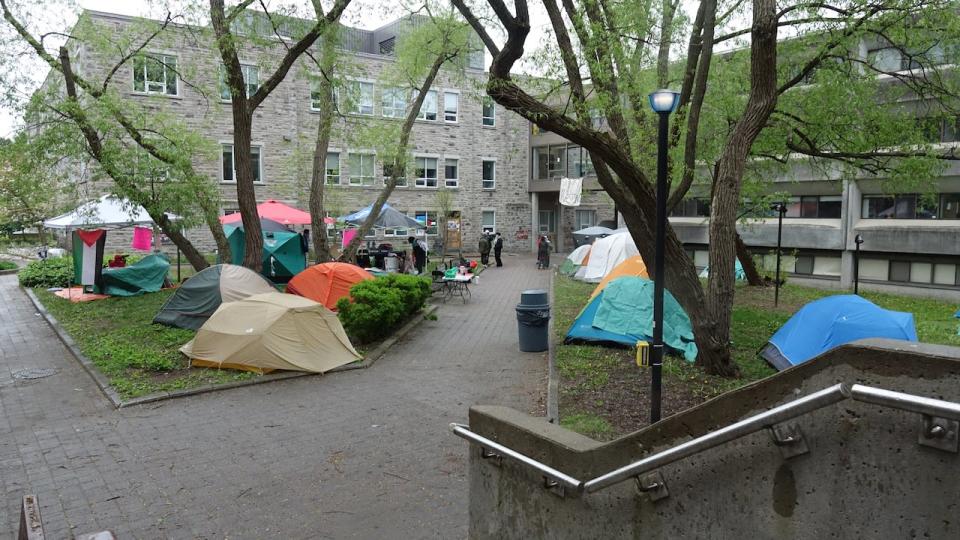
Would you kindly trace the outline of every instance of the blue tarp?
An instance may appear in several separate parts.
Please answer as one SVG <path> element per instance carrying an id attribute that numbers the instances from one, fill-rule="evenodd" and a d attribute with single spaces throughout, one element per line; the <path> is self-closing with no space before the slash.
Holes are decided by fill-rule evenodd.
<path id="1" fill-rule="evenodd" d="M 421 229 L 426 228 L 427 224 L 417 221 L 394 209 L 388 204 L 384 204 L 378 217 L 374 224 L 375 227 L 386 228 L 406 228 Z M 373 202 L 370 205 L 358 211 L 348 215 L 340 217 L 339 220 L 355 225 L 361 225 L 368 217 L 373 207 Z"/>
<path id="2" fill-rule="evenodd" d="M 565 343 L 589 342 L 610 343 L 633 347 L 639 340 L 651 341 L 653 316 L 653 282 L 648 279 L 630 276 L 625 276 L 613 280 L 584 308 L 567 333 Z M 697 354 L 692 328 L 688 317 L 669 291 L 664 292 L 664 340 L 667 346 L 675 352 L 682 354 L 689 361 L 693 361 Z"/>
<path id="3" fill-rule="evenodd" d="M 884 338 L 917 341 L 913 314 L 886 310 L 857 295 L 835 295 L 809 303 L 802 308 L 775 333 L 761 353 L 764 358 L 779 370 L 802 363 L 832 348 L 861 339 L 870 338 Z"/>

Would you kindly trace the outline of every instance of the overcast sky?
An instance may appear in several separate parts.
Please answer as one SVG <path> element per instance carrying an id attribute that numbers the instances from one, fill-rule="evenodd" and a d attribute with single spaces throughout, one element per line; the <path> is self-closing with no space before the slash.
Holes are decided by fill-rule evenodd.
<path id="1" fill-rule="evenodd" d="M 378 28 L 396 16 L 392 13 L 382 7 L 396 3 L 383 0 L 354 0 L 343 17 L 343 21 L 346 25 L 368 29 Z M 143 0 L 76 0 L 81 8 L 133 16 L 156 17 L 160 15 L 160 7 L 163 2 Z M 545 30 L 549 25 L 549 21 L 538 2 L 531 2 L 531 19 L 533 28 L 527 43 L 531 45 L 539 44 L 543 38 Z M 0 104 L 0 136 L 8 136 L 17 129 L 18 120 L 9 108 Z M 44 29 L 61 31 L 73 25 L 76 20 L 76 13 L 61 14 L 54 11 L 62 11 L 59 7 L 46 14 L 55 28 Z M 48 70 L 41 61 L 36 61 L 36 68 L 29 70 L 36 75 L 36 84 L 39 85 Z M 528 51 L 534 48 L 528 45 Z M 234 2 L 227 1 L 228 6 Z"/>

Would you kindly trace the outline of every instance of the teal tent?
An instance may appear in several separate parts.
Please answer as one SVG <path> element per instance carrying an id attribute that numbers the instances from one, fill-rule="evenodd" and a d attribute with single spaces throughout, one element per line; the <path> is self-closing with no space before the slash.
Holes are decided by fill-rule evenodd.
<path id="1" fill-rule="evenodd" d="M 261 274 L 275 282 L 286 282 L 306 268 L 306 260 L 302 245 L 301 236 L 295 232 L 285 230 L 281 231 L 263 231 L 263 264 Z M 236 265 L 242 265 L 245 251 L 245 231 L 240 227 L 225 226 L 224 228 L 231 250 L 232 258 L 230 262 Z"/>
<path id="2" fill-rule="evenodd" d="M 742 281 L 746 280 L 746 275 L 741 263 L 738 258 L 735 263 L 735 281 Z M 700 278 L 705 278 L 709 277 L 709 264 L 702 269 L 699 275 Z"/>
<path id="3" fill-rule="evenodd" d="M 162 289 L 167 280 L 167 276 L 170 266 L 169 260 L 163 255 L 155 254 L 145 257 L 133 265 L 120 268 L 108 268 L 102 270 L 103 287 L 102 293 L 113 296 L 134 296 L 149 292 L 156 292 Z"/>
<path id="4" fill-rule="evenodd" d="M 653 332 L 653 282 L 645 277 L 624 276 L 613 280 L 583 309 L 566 335 L 565 343 L 609 343 L 632 347 L 640 340 L 651 341 Z M 698 354 L 690 321 L 685 312 L 669 291 L 664 292 L 664 340 L 667 346 L 675 352 L 683 355 L 686 360 L 693 361 Z"/>

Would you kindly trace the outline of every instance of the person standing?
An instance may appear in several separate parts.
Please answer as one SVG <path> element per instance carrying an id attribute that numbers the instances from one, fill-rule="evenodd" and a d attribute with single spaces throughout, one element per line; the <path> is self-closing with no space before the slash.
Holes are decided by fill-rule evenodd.
<path id="1" fill-rule="evenodd" d="M 538 241 L 538 251 L 537 255 L 538 259 L 538 269 L 545 269 L 550 267 L 550 253 L 551 243 L 546 235 L 542 235 Z"/>
<path id="2" fill-rule="evenodd" d="M 422 244 L 415 239 L 412 235 L 408 240 L 412 247 L 414 264 L 419 275 L 423 273 L 426 261 L 426 251 Z"/>
<path id="3" fill-rule="evenodd" d="M 481 262 L 484 266 L 488 265 L 491 246 L 490 239 L 485 231 L 481 236 L 479 242 L 479 249 L 481 258 Z"/>
<path id="4" fill-rule="evenodd" d="M 503 239 L 501 233 L 497 232 L 494 237 L 493 244 L 494 257 L 496 262 L 496 266 L 499 267 L 503 266 L 501 255 L 503 247 Z"/>

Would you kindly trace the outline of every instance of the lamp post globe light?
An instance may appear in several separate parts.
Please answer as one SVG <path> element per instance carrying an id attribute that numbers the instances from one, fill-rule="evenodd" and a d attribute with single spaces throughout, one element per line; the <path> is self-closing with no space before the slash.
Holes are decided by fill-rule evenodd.
<path id="1" fill-rule="evenodd" d="M 656 225 L 654 270 L 654 296 L 653 341 L 651 355 L 651 424 L 661 419 L 661 393 L 662 365 L 664 353 L 663 330 L 664 286 L 664 254 L 666 221 L 668 146 L 669 115 L 674 111 L 679 101 L 679 92 L 667 89 L 653 91 L 649 96 L 649 102 L 653 111 L 659 114 L 656 203 L 657 212 Z"/>

